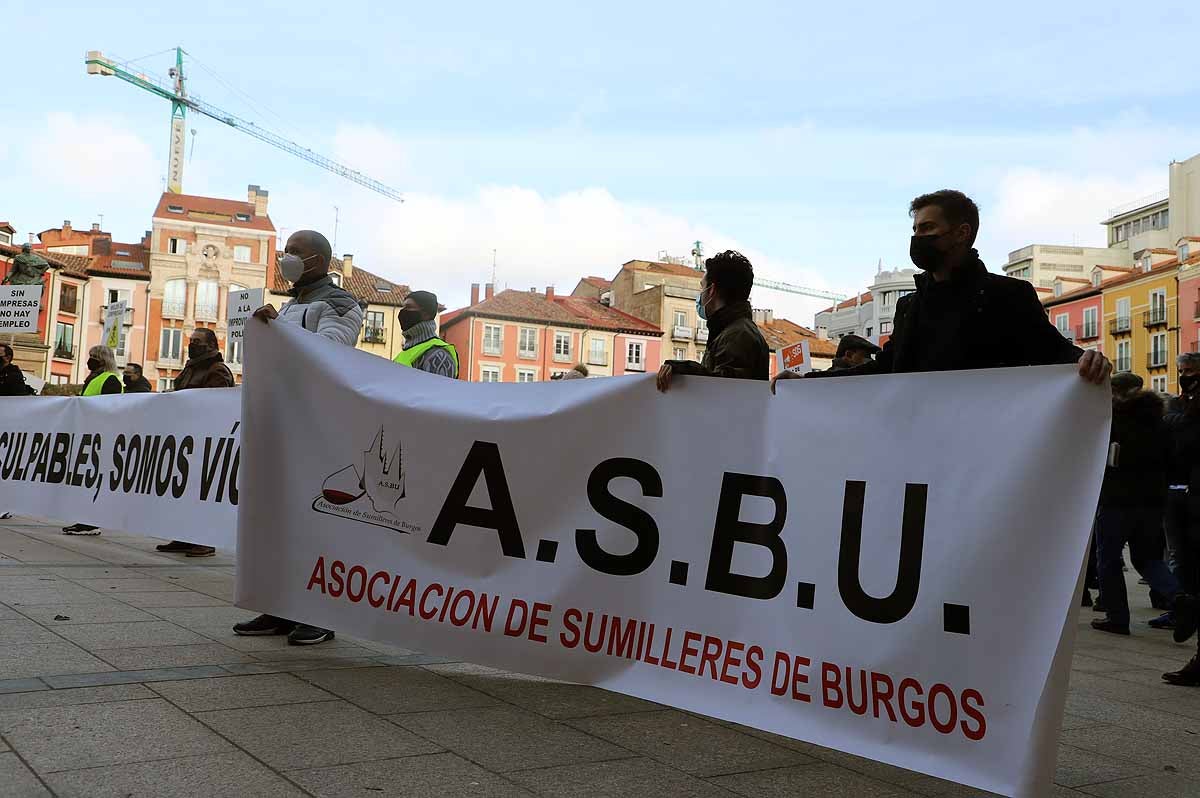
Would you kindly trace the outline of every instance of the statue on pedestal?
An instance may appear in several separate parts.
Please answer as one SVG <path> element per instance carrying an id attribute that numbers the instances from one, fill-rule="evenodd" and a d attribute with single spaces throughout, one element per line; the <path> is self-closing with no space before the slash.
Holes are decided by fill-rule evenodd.
<path id="1" fill-rule="evenodd" d="M 30 243 L 24 243 L 20 254 L 14 257 L 12 261 L 12 271 L 3 279 L 3 284 L 20 285 L 38 285 L 42 284 L 44 274 L 49 266 L 48 262 L 40 256 L 32 252 Z"/>

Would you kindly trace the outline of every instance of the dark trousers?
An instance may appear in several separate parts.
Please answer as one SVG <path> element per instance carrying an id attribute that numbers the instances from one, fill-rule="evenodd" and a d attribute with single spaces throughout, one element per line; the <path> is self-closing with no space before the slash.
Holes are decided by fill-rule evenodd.
<path id="1" fill-rule="evenodd" d="M 1168 554 L 1168 562 L 1185 592 L 1195 595 L 1200 591 L 1200 517 L 1191 506 L 1193 499 L 1185 490 L 1170 490 L 1168 494 L 1165 519 L 1165 525 Z"/>
<path id="2" fill-rule="evenodd" d="M 1171 600 L 1180 592 L 1179 583 L 1161 557 L 1140 556 L 1136 553 L 1149 552 L 1162 538 L 1163 510 L 1158 507 L 1100 507 L 1096 517 L 1097 554 L 1101 593 L 1109 620 L 1126 627 L 1129 623 L 1128 600 L 1122 568 L 1122 554 L 1125 544 L 1129 542 L 1134 566 L 1149 583 L 1152 590 Z"/>

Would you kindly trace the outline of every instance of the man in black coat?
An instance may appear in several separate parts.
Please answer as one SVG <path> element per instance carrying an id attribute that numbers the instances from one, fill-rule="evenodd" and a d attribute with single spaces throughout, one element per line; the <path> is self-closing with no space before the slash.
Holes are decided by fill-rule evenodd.
<path id="1" fill-rule="evenodd" d="M 126 365 L 123 374 L 123 379 L 126 393 L 153 392 L 152 387 L 147 379 L 143 376 L 143 369 L 141 365 L 136 363 L 130 363 Z"/>
<path id="2" fill-rule="evenodd" d="M 11 346 L 7 344 L 0 344 L 0 396 L 26 396 L 35 393 L 26 383 L 21 369 L 13 362 L 14 352 Z"/>
<path id="3" fill-rule="evenodd" d="M 977 205 L 960 191 L 942 190 L 915 198 L 910 205 L 914 233 L 910 242 L 910 258 L 924 272 L 916 276 L 916 292 L 901 298 L 897 304 L 892 336 L 875 359 L 858 367 L 834 372 L 809 372 L 808 377 L 850 376 L 931 371 L 945 371 L 1035 365 L 1078 363 L 1081 378 L 1102 385 L 1111 373 L 1111 363 L 1097 351 L 1083 351 L 1065 339 L 1049 321 L 1031 283 L 989 273 L 973 246 L 980 225 Z M 782 371 L 774 380 L 795 378 L 800 375 Z"/>

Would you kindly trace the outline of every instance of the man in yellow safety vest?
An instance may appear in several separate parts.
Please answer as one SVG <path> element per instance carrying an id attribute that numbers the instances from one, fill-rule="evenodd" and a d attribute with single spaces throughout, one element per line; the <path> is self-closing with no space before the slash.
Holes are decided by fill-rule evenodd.
<path id="1" fill-rule="evenodd" d="M 398 315 L 404 341 L 403 350 L 393 359 L 396 363 L 454 379 L 458 378 L 459 368 L 458 356 L 454 346 L 441 339 L 438 335 L 436 318 L 439 306 L 436 295 L 427 291 L 414 291 L 409 294 Z"/>

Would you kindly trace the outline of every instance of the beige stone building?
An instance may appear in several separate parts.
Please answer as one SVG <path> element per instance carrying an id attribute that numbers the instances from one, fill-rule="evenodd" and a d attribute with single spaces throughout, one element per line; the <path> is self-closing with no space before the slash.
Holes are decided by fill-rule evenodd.
<path id="1" fill-rule="evenodd" d="M 601 290 L 599 298 L 603 303 L 607 294 L 609 306 L 649 322 L 663 331 L 663 359 L 701 360 L 707 344 L 708 332 L 705 322 L 697 317 L 696 299 L 699 294 L 703 272 L 687 265 L 637 260 L 633 260 L 624 264 L 612 281 L 607 291 Z M 600 278 L 586 278 L 577 286 L 575 296 L 591 297 L 597 286 L 590 282 Z"/>
<path id="2" fill-rule="evenodd" d="M 1131 266 L 1131 261 L 1126 254 L 1107 247 L 1083 247 L 1040 244 L 1032 244 L 1009 253 L 1008 261 L 1003 268 L 1004 274 L 1010 277 L 1026 280 L 1039 289 L 1053 289 L 1056 280 L 1063 278 L 1069 280 L 1080 280 L 1087 283 L 1094 268 L 1098 266 Z"/>

